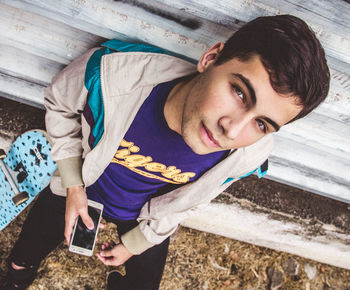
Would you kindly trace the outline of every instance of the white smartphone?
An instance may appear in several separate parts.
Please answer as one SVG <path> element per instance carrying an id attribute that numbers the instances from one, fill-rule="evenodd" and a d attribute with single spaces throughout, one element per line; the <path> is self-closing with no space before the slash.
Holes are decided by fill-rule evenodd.
<path id="1" fill-rule="evenodd" d="M 74 228 L 69 247 L 69 251 L 87 256 L 92 256 L 94 249 L 95 244 L 99 226 L 103 210 L 103 204 L 90 200 L 88 200 L 88 214 L 92 219 L 94 223 L 94 229 L 90 230 L 86 227 L 82 220 L 80 216 L 77 219 Z"/>

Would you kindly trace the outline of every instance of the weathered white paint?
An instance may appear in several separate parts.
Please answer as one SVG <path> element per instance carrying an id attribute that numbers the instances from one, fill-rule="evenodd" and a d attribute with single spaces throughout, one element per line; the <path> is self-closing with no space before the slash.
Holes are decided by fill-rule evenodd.
<path id="1" fill-rule="evenodd" d="M 170 6 L 190 12 L 197 16 L 205 18 L 209 17 L 213 21 L 230 25 L 230 20 L 237 19 L 244 22 L 247 22 L 257 17 L 262 16 L 284 14 L 291 14 L 300 17 L 309 23 L 309 24 L 315 31 L 322 42 L 329 56 L 344 60 L 345 62 L 350 63 L 350 41 L 349 37 L 350 33 L 349 14 L 350 11 L 349 4 L 341 0 L 315 0 L 307 1 L 293 0 L 289 1 L 269 0 L 250 1 L 242 0 L 223 0 L 219 1 L 203 0 L 181 0 L 177 1 L 167 0 L 161 1 Z"/>
<path id="2" fill-rule="evenodd" d="M 267 177 L 344 201 L 350 202 L 350 139 L 347 134 L 350 130 L 350 34 L 350 4 L 340 0 L 330 1 L 323 0 L 302 1 L 298 0 L 280 1 L 266 0 L 238 1 L 224 0 L 219 1 L 199 0 L 130 1 L 96 0 L 0 0 L 0 91 L 3 96 L 19 99 L 24 102 L 42 106 L 44 87 L 61 68 L 88 49 L 101 43 L 106 38 L 115 38 L 147 42 L 191 58 L 196 60 L 209 45 L 225 39 L 243 23 L 261 15 L 269 15 L 289 13 L 303 18 L 314 28 L 326 49 L 332 75 L 331 90 L 326 102 L 307 118 L 282 128 L 276 139 L 277 146 L 271 158 L 269 173 Z M 180 21 L 191 20 L 190 27 L 183 26 Z M 177 21 L 166 19 L 170 15 Z"/>
<path id="3" fill-rule="evenodd" d="M 32 54 L 12 46 L 5 45 L 0 43 L 0 55 L 1 71 L 6 74 L 21 78 L 37 83 L 41 84 L 46 85 L 50 83 L 53 76 L 65 66 L 59 63 L 37 55 Z"/>
<path id="4" fill-rule="evenodd" d="M 0 91 L 1 96 L 20 101 L 27 104 L 43 108 L 43 99 L 44 91 L 45 87 L 40 85 L 17 78 L 10 76 L 4 74 L 0 72 L 0 87 L 1 93 Z"/>
<path id="5" fill-rule="evenodd" d="M 324 156 L 322 151 L 311 148 L 307 148 L 300 154 L 297 150 L 304 149 L 302 144 L 289 143 L 280 149 L 276 149 L 270 159 L 269 158 L 270 164 L 269 174 L 265 177 L 273 180 L 329 197 L 345 202 L 349 202 L 349 190 L 348 169 L 349 163 L 345 164 L 341 161 L 343 160 L 330 155 Z M 340 165 L 339 171 L 344 167 L 347 171 L 343 172 L 346 178 L 342 178 L 339 174 L 333 175 L 329 173 L 329 169 L 336 169 L 336 165 Z M 316 162 L 309 164 L 305 164 L 304 160 L 309 161 L 314 159 Z M 324 162 L 325 157 L 326 159 L 331 160 L 331 164 Z M 286 150 L 289 152 L 289 156 L 285 157 L 286 153 L 281 150 Z M 276 145 L 282 145 L 279 141 Z M 317 167 L 319 165 L 322 167 Z"/>
<path id="6" fill-rule="evenodd" d="M 26 52 L 60 63 L 67 64 L 91 47 L 101 43 L 102 38 L 92 34 L 75 29 L 69 26 L 52 20 L 45 17 L 26 12 L 0 3 L 0 21 L 2 25 L 1 34 L 1 43 L 24 50 Z"/>
<path id="7" fill-rule="evenodd" d="M 119 33 L 115 36 L 121 39 L 137 40 L 149 43 L 195 59 L 205 50 L 210 43 L 213 43 L 213 35 L 206 33 L 213 30 L 215 39 L 225 40 L 231 33 L 227 28 L 223 28 L 215 24 L 201 19 L 202 26 L 198 29 L 194 31 L 189 30 L 178 24 L 166 21 L 162 18 L 147 12 L 142 9 L 119 2 L 111 1 L 97 1 L 91 0 L 79 1 L 63 0 L 59 2 L 53 1 L 41 1 L 37 0 L 29 1 L 24 1 L 27 5 L 16 1 L 2 0 L 10 5 L 14 5 L 25 8 L 34 4 L 41 7 L 45 7 L 48 11 L 55 12 L 55 19 L 60 22 L 68 20 L 70 25 L 75 25 L 76 21 L 69 20 L 70 18 L 96 24 Z M 57 10 L 65 16 L 58 14 Z M 36 10 L 32 6 L 31 10 Z"/>
<path id="8" fill-rule="evenodd" d="M 297 142 L 311 147 L 318 148 L 328 154 L 333 154 L 339 157 L 343 157 L 343 153 L 350 154 L 350 147 L 347 143 L 349 139 L 348 133 L 349 131 L 349 126 L 347 123 L 328 117 L 325 115 L 313 112 L 304 119 L 294 122 L 293 125 L 285 125 L 275 137 L 280 138 L 291 139 Z"/>
<path id="9" fill-rule="evenodd" d="M 315 232 L 306 220 L 299 220 L 290 216 L 283 216 L 278 213 L 273 213 L 280 216 L 280 220 L 268 217 L 273 212 L 261 213 L 246 209 L 236 204 L 227 205 L 217 203 L 213 203 L 208 207 L 195 216 L 184 221 L 181 225 L 199 230 L 213 233 L 245 242 L 286 252 L 347 269 L 350 269 L 350 237 L 334 226 L 324 225 L 317 231 L 317 235 L 309 232 Z"/>

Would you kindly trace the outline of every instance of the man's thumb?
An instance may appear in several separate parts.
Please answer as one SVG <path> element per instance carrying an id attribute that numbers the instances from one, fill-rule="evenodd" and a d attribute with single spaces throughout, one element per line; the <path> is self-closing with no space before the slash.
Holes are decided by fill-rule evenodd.
<path id="1" fill-rule="evenodd" d="M 85 225 L 89 230 L 93 230 L 94 228 L 94 223 L 92 219 L 88 214 L 89 213 L 85 213 L 81 215 L 82 220 Z"/>

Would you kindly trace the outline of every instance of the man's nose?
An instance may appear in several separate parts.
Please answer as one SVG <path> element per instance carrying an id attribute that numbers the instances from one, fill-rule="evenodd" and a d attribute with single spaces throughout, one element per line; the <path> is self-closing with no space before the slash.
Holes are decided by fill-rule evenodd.
<path id="1" fill-rule="evenodd" d="M 233 116 L 227 116 L 223 117 L 220 119 L 219 124 L 223 130 L 225 135 L 230 139 L 234 139 L 238 137 L 247 126 L 251 119 L 249 115 L 247 114 L 241 114 L 237 115 Z"/>

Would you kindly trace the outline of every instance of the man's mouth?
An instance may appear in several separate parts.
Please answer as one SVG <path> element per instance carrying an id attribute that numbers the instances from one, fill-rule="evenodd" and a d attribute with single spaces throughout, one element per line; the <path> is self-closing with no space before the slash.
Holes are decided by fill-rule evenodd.
<path id="1" fill-rule="evenodd" d="M 203 122 L 201 123 L 200 132 L 201 138 L 205 145 L 211 148 L 216 148 L 220 147 L 220 144 L 216 141 L 211 132 L 204 124 Z"/>

